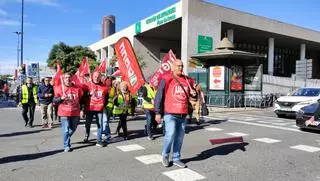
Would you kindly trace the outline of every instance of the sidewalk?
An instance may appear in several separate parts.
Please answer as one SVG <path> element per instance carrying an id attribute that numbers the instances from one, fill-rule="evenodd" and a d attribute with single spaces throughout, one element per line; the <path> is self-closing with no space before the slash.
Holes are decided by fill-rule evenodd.
<path id="1" fill-rule="evenodd" d="M 245 107 L 237 108 L 232 108 L 216 107 L 208 107 L 210 113 L 215 113 L 232 112 L 237 112 L 252 111 L 256 111 L 273 110 L 273 108 L 272 107 L 266 108 L 259 108 L 249 107 L 243 108 Z"/>

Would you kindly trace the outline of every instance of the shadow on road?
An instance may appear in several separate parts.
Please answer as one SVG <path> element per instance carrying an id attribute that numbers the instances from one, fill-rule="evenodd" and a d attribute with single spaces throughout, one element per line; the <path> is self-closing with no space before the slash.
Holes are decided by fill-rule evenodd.
<path id="1" fill-rule="evenodd" d="M 201 129 L 205 129 L 204 128 L 209 126 L 213 124 L 219 124 L 227 121 L 228 120 L 224 120 L 220 119 L 218 120 L 214 119 L 216 120 L 208 120 L 203 122 L 202 124 L 198 125 L 197 125 L 195 120 L 192 120 L 191 124 L 187 124 L 186 130 L 186 134 L 188 134 L 190 132 L 196 131 Z"/>
<path id="2" fill-rule="evenodd" d="M 58 149 L 60 150 L 46 151 L 48 152 L 35 153 L 20 155 L 16 155 L 0 158 L 0 164 L 4 164 L 13 162 L 26 161 L 33 160 L 50 156 L 54 155 L 58 153 L 62 153 L 64 150 L 62 149 Z M 89 143 L 91 144 L 81 145 L 83 146 L 74 147 L 73 146 L 72 151 L 80 149 L 87 147 L 93 146 L 96 144 L 94 143 Z"/>
<path id="3" fill-rule="evenodd" d="M 181 160 L 185 163 L 186 163 L 194 161 L 200 161 L 205 160 L 216 155 L 227 155 L 239 149 L 243 151 L 246 151 L 245 145 L 246 146 L 250 144 L 246 142 L 243 143 L 236 143 L 225 145 L 220 146 L 212 148 L 213 149 L 206 150 L 202 152 L 196 156 L 194 157 L 188 158 Z"/>
<path id="4" fill-rule="evenodd" d="M 43 129 L 39 130 L 25 131 L 19 132 L 15 132 L 3 134 L 0 134 L 0 137 L 11 137 L 25 135 L 31 134 L 38 133 L 45 131 L 50 131 L 50 129 Z"/>
<path id="5" fill-rule="evenodd" d="M 3 164 L 13 162 L 25 161 L 32 160 L 49 156 L 62 152 L 63 152 L 62 148 L 61 150 L 47 151 L 49 152 L 36 153 L 20 155 L 16 155 L 12 156 L 4 157 L 0 159 L 0 164 Z"/>
<path id="6" fill-rule="evenodd" d="M 146 137 L 144 129 L 139 129 L 141 130 L 128 130 L 128 136 L 129 134 L 128 138 L 131 139 L 135 139 L 143 137 Z"/>

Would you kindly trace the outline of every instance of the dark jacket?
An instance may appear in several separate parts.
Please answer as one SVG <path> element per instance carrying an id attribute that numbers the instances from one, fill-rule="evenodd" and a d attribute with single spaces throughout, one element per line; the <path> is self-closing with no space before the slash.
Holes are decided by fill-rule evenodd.
<path id="1" fill-rule="evenodd" d="M 44 104 L 47 105 L 51 103 L 52 103 L 54 95 L 54 91 L 53 86 L 49 84 L 47 87 L 45 84 L 41 84 L 39 88 L 38 87 L 37 95 L 39 99 L 40 104 Z M 52 94 L 52 96 L 50 97 L 45 97 L 45 94 Z"/>
<path id="2" fill-rule="evenodd" d="M 166 83 L 167 83 L 165 79 L 162 79 L 159 84 L 155 99 L 154 110 L 156 114 L 162 114 L 163 116 L 164 112 L 164 103 L 165 91 Z"/>

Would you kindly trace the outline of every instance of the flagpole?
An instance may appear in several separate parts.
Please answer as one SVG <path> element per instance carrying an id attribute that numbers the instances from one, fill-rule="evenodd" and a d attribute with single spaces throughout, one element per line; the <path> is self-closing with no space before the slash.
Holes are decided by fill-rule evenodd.
<path id="1" fill-rule="evenodd" d="M 61 74 L 60 77 L 62 88 L 63 95 L 65 95 L 65 90 L 64 83 L 62 79 L 62 78 Z"/>

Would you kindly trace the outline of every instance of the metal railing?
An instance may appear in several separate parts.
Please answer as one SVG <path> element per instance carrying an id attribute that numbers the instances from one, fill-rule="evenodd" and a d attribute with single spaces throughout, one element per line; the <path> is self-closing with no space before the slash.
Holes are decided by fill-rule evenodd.
<path id="1" fill-rule="evenodd" d="M 261 108 L 272 107 L 273 103 L 276 99 L 275 95 L 271 94 L 260 95 L 254 94 L 228 94 L 230 95 L 224 94 L 208 94 L 204 97 L 206 97 L 206 101 L 207 105 L 211 106 L 226 107 L 232 108 L 241 107 L 250 107 Z"/>

